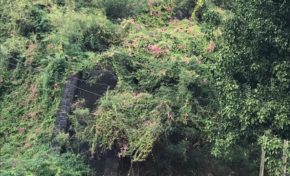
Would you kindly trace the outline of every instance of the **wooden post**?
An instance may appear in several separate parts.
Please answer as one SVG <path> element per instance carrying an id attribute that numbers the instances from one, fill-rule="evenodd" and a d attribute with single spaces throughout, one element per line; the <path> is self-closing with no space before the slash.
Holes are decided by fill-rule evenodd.
<path id="1" fill-rule="evenodd" d="M 287 166 L 288 152 L 288 140 L 284 140 L 283 151 L 283 160 L 282 158 L 283 162 L 283 176 L 287 176 Z"/>
<path id="2" fill-rule="evenodd" d="M 266 153 L 262 145 L 261 150 L 261 156 L 260 169 L 259 176 L 264 176 L 264 172 L 265 162 L 265 157 Z"/>

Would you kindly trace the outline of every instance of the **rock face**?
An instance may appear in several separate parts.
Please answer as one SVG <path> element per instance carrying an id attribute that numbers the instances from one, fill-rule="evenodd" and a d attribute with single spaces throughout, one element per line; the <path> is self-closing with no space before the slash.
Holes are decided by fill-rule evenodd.
<path id="1" fill-rule="evenodd" d="M 103 172 L 103 175 L 106 176 L 117 176 L 121 175 L 119 173 L 119 161 L 116 157 L 116 154 L 115 156 L 113 151 L 112 153 L 108 153 L 105 157 L 104 159 L 105 165 Z"/>
<path id="2" fill-rule="evenodd" d="M 92 112 L 97 109 L 97 103 L 101 96 L 105 94 L 107 90 L 112 89 L 116 86 L 117 82 L 116 76 L 110 71 L 99 70 L 95 69 L 97 70 L 92 70 L 87 72 L 83 72 L 81 75 L 77 85 L 78 89 L 76 90 L 75 97 L 76 97 L 75 101 L 80 100 L 84 100 L 84 107 L 89 109 Z M 90 157 L 89 145 L 83 144 L 81 150 L 81 154 L 84 155 L 88 158 L 88 162 L 96 171 L 98 176 L 117 176 L 118 174 L 119 161 L 114 151 L 111 151 L 104 155 L 101 159 L 97 159 L 97 157 Z"/>
<path id="3" fill-rule="evenodd" d="M 96 104 L 98 100 L 108 89 L 112 89 L 116 86 L 117 82 L 116 76 L 111 72 L 110 71 L 98 70 L 94 70 L 84 73 L 82 73 L 82 79 L 79 80 L 78 85 L 79 89 L 77 89 L 76 95 L 77 99 L 84 99 L 85 101 L 85 107 L 90 109 L 92 111 L 96 109 L 97 108 Z"/>
<path id="4" fill-rule="evenodd" d="M 116 76 L 112 72 L 108 71 L 100 70 L 96 69 L 90 71 L 77 74 L 69 77 L 64 89 L 61 101 L 56 115 L 55 126 L 53 131 L 51 145 L 53 149 L 57 152 L 62 153 L 66 151 L 65 147 L 62 143 L 58 141 L 58 135 L 62 133 L 65 134 L 69 134 L 70 124 L 70 115 L 72 110 L 72 106 L 75 101 L 83 99 L 85 103 L 84 107 L 89 109 L 91 112 L 97 109 L 97 102 L 99 99 L 107 90 L 112 89 L 116 86 L 117 82 Z M 81 149 L 80 154 L 81 154 L 88 158 L 88 162 L 96 171 L 97 175 L 108 176 L 118 176 L 119 161 L 114 151 L 109 152 L 100 159 L 94 158 L 88 156 L 89 150 L 89 145 L 86 143 L 81 144 Z"/>
<path id="5" fill-rule="evenodd" d="M 74 97 L 76 90 L 77 87 L 76 86 L 78 82 L 78 75 L 73 75 L 75 76 L 70 76 L 65 87 L 61 101 L 59 107 L 59 109 L 56 116 L 55 125 L 52 136 L 52 140 L 51 144 L 53 149 L 58 152 L 62 152 L 63 148 L 56 138 L 59 133 L 66 133 L 69 127 L 69 115 L 71 111 L 71 106 L 73 102 Z"/>

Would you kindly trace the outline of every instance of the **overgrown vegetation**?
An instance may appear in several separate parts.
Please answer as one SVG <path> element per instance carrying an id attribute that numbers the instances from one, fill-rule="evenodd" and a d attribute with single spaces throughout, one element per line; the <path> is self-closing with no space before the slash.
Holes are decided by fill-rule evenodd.
<path id="1" fill-rule="evenodd" d="M 220 137 L 216 136 L 218 141 L 217 145 L 222 145 L 222 148 L 227 150 L 231 143 L 237 144 L 250 143 L 255 144 L 259 143 L 267 151 L 269 158 L 268 157 L 269 170 L 271 175 L 282 175 L 281 170 L 277 169 L 282 167 L 281 159 L 282 157 L 283 139 L 289 139 L 290 130 L 289 111 L 289 63 L 289 21 L 286 19 L 290 16 L 289 2 L 276 2 L 268 0 L 266 1 L 257 1 L 244 3 L 244 1 L 236 1 L 235 16 L 225 24 L 225 29 L 224 46 L 220 52 L 222 56 L 217 64 L 216 82 L 219 94 L 220 111 L 223 115 L 217 120 L 223 128 L 220 132 Z"/>
<path id="2" fill-rule="evenodd" d="M 99 157 L 111 150 L 117 151 L 116 157 L 146 166 L 151 166 L 147 175 L 242 175 L 258 175 L 261 148 L 266 151 L 266 174 L 281 176 L 285 167 L 289 170 L 289 161 L 283 164 L 283 157 L 289 158 L 289 148 L 283 149 L 283 141 L 289 140 L 290 129 L 289 70 L 290 5 L 288 1 L 259 0 L 246 2 L 239 0 L 228 2 L 221 0 L 77 0 L 25 0 L 21 1 L 9 0 L 0 0 L 0 175 L 96 175 L 95 170 L 88 165 L 88 158 L 80 152 L 82 144 L 89 144 L 90 155 Z M 111 69 L 116 75 L 119 84 L 112 90 L 108 90 L 97 103 L 95 111 L 86 108 L 81 99 L 73 105 L 73 111 L 70 115 L 71 130 L 74 134 L 60 133 L 55 139 L 66 148 L 65 153 L 60 154 L 50 148 L 50 142 L 56 114 L 66 80 L 68 76 L 79 72 L 96 68 Z"/>

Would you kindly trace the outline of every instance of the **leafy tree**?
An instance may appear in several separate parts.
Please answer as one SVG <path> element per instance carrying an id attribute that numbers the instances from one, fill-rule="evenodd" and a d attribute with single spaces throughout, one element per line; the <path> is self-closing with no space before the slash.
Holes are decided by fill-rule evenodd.
<path id="1" fill-rule="evenodd" d="M 280 175 L 281 168 L 278 161 L 272 163 L 272 159 L 281 159 L 281 147 L 283 139 L 289 139 L 290 129 L 290 98 L 289 94 L 290 86 L 290 45 L 289 41 L 290 35 L 290 1 L 259 0 L 251 1 L 236 0 L 236 5 L 233 11 L 236 15 L 226 23 L 224 34 L 224 44 L 215 74 L 216 84 L 218 92 L 218 100 L 220 107 L 220 117 L 214 120 L 218 125 L 215 132 L 215 141 L 216 147 L 215 154 L 220 154 L 222 148 L 227 149 L 235 144 L 243 145 L 245 144 L 249 146 L 260 142 L 267 152 L 268 160 L 268 167 L 273 175 Z"/>

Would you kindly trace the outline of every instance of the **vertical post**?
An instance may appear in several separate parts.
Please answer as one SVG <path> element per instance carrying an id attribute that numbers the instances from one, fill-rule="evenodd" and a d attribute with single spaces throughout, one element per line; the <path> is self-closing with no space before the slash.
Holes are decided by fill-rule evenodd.
<path id="1" fill-rule="evenodd" d="M 282 158 L 283 162 L 283 176 L 287 176 L 287 166 L 288 152 L 288 145 L 289 141 L 288 140 L 284 140 L 283 151 L 283 160 Z"/>
<path id="2" fill-rule="evenodd" d="M 264 172 L 265 162 L 265 157 L 266 153 L 262 145 L 261 150 L 261 156 L 260 169 L 259 176 L 264 176 Z"/>

